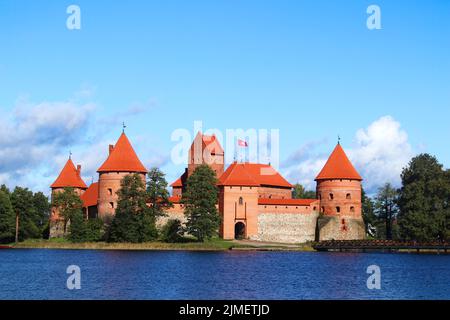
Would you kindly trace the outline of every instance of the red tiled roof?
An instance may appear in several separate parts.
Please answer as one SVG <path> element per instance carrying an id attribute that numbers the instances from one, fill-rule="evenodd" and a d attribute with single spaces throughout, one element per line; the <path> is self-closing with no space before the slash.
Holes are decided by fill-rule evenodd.
<path id="1" fill-rule="evenodd" d="M 148 171 L 141 162 L 135 152 L 132 146 L 125 133 L 122 133 L 116 144 L 109 155 L 107 159 L 103 164 L 97 171 L 100 172 L 130 172 L 147 173 Z"/>
<path id="2" fill-rule="evenodd" d="M 69 187 L 86 189 L 87 186 L 80 176 L 80 175 L 71 159 L 69 159 L 66 163 L 55 182 L 51 186 L 51 188 L 60 188 Z"/>
<path id="3" fill-rule="evenodd" d="M 174 197 L 170 197 L 169 200 L 171 202 L 177 204 L 181 202 L 181 197 L 180 197 L 172 196 Z"/>
<path id="4" fill-rule="evenodd" d="M 92 183 L 86 191 L 80 197 L 83 203 L 83 207 L 97 206 L 99 191 L 98 182 L 94 183 Z"/>
<path id="5" fill-rule="evenodd" d="M 219 179 L 218 185 L 225 186 L 272 186 L 277 187 L 292 188 L 292 185 L 287 181 L 274 169 L 269 165 L 263 164 L 241 163 L 233 162 Z"/>
<path id="6" fill-rule="evenodd" d="M 286 205 L 295 206 L 309 206 L 313 203 L 319 200 L 315 199 L 275 199 L 261 198 L 257 201 L 259 205 Z"/>
<path id="7" fill-rule="evenodd" d="M 362 180 L 361 176 L 358 173 L 348 158 L 340 144 L 338 144 L 330 156 L 327 162 L 319 174 L 316 178 L 316 180 L 342 179 Z"/>
<path id="8" fill-rule="evenodd" d="M 183 186 L 181 177 L 178 179 L 169 186 L 173 187 L 181 187 Z"/>

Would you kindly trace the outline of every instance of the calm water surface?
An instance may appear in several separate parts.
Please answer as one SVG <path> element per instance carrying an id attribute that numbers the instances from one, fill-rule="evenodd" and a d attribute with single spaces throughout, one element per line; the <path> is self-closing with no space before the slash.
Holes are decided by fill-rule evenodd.
<path id="1" fill-rule="evenodd" d="M 15 250 L 0 250 L 0 299 L 276 299 L 450 299 L 450 255 L 383 254 L 276 252 L 171 252 L 47 250 L 43 249 Z M 366 270 L 369 265 L 379 265 L 382 273 L 382 290 L 368 291 L 366 284 L 368 276 Z M 78 265 L 81 269 L 81 290 L 70 291 L 66 287 L 68 265 Z"/>

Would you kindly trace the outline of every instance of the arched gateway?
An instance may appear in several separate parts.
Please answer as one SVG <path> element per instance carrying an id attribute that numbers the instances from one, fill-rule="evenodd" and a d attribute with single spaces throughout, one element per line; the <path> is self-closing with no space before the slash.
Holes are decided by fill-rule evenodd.
<path id="1" fill-rule="evenodd" d="M 240 240 L 245 238 L 245 224 L 242 222 L 237 222 L 235 225 L 235 239 Z"/>

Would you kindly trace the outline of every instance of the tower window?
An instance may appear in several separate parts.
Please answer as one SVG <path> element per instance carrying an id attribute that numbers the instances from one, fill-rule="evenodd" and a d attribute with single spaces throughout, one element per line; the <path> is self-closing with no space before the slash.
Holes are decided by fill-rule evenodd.
<path id="1" fill-rule="evenodd" d="M 321 207 L 321 212 L 324 213 L 325 211 L 325 207 Z"/>
<path id="2" fill-rule="evenodd" d="M 339 206 L 337 207 L 336 208 L 336 212 L 339 213 L 340 213 L 341 209 Z"/>
<path id="3" fill-rule="evenodd" d="M 112 202 L 108 203 L 110 204 L 110 208 L 113 209 L 114 209 L 114 203 Z"/>
<path id="4" fill-rule="evenodd" d="M 346 194 L 346 199 L 349 200 L 351 199 L 351 194 L 349 193 Z"/>
<path id="5" fill-rule="evenodd" d="M 355 208 L 353 207 L 354 206 L 350 207 L 350 212 L 353 213 L 355 212 Z"/>
<path id="6" fill-rule="evenodd" d="M 332 200 L 334 199 L 334 194 L 332 193 L 329 194 L 329 199 Z"/>
<path id="7" fill-rule="evenodd" d="M 241 196 L 239 199 L 239 205 L 243 205 L 243 199 Z"/>
<path id="8" fill-rule="evenodd" d="M 112 195 L 112 189 L 110 188 L 108 188 L 108 192 L 111 197 Z"/>

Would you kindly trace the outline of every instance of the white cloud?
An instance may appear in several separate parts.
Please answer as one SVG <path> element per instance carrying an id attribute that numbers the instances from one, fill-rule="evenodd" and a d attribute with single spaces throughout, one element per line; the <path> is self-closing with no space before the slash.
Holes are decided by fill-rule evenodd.
<path id="1" fill-rule="evenodd" d="M 413 150 L 408 140 L 408 136 L 405 130 L 402 129 L 400 123 L 390 116 L 384 116 L 374 122 L 364 129 L 360 129 L 356 132 L 355 139 L 353 146 L 345 148 L 347 154 L 358 171 L 364 179 L 364 186 L 369 193 L 375 193 L 377 188 L 387 182 L 389 182 L 396 186 L 400 186 L 400 175 L 402 170 L 414 155 Z M 288 179 L 293 182 L 298 182 L 304 185 L 309 189 L 314 190 L 316 185 L 314 179 L 320 171 L 325 163 L 329 155 L 314 153 L 314 149 L 324 143 L 306 144 L 309 158 L 299 157 L 300 161 L 296 163 L 292 163 L 292 161 L 287 161 L 285 172 Z M 296 155 L 303 155 L 306 147 L 302 147 L 288 159 L 297 159 Z"/>
<path id="2" fill-rule="evenodd" d="M 9 116 L 3 117 L 0 121 L 0 182 L 7 184 L 12 188 L 17 185 L 22 185 L 34 189 L 46 190 L 48 186 L 45 176 L 55 174 L 55 159 L 64 155 L 66 160 L 71 147 L 79 143 L 88 127 L 90 117 L 96 105 L 90 103 L 82 104 L 68 101 L 54 102 L 43 102 L 35 104 L 20 100 L 13 109 Z"/>

